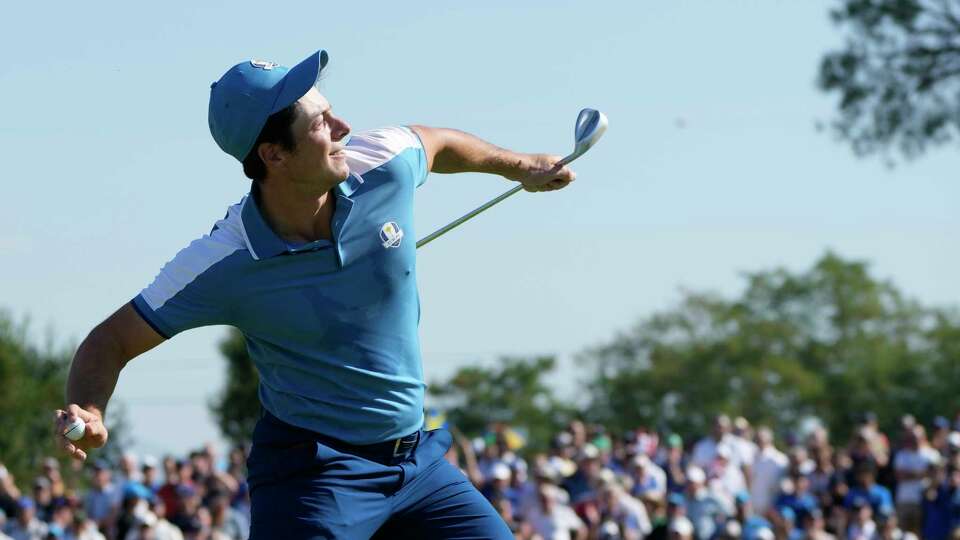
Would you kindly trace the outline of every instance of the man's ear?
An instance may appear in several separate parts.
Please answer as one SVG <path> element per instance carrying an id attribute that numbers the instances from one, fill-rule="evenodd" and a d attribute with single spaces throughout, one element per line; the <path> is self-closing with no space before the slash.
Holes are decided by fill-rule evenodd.
<path id="1" fill-rule="evenodd" d="M 282 165 L 285 159 L 286 154 L 279 145 L 272 143 L 262 143 L 257 147 L 257 152 L 261 160 L 268 168 L 272 166 L 274 167 Z"/>

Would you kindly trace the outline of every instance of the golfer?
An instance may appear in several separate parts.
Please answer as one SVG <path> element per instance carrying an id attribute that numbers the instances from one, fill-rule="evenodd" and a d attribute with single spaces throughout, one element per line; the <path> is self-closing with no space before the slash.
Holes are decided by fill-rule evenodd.
<path id="1" fill-rule="evenodd" d="M 252 180 L 250 191 L 206 234 L 177 253 L 149 286 L 90 332 L 73 359 L 66 390 L 67 406 L 56 414 L 56 438 L 64 450 L 79 460 L 108 441 L 102 418 L 123 366 L 135 357 L 183 331 L 207 325 L 231 325 L 241 330 L 260 376 L 259 396 L 263 412 L 253 434 L 248 466 L 252 505 L 251 538 L 513 538 L 503 520 L 458 469 L 443 459 L 452 437 L 445 430 L 423 431 L 424 385 L 418 337 L 419 303 L 415 271 L 414 190 L 425 182 L 428 173 L 485 172 L 520 182 L 528 192 L 565 188 L 576 176 L 553 155 L 513 153 L 456 130 L 413 126 L 388 127 L 354 134 L 315 86 L 329 56 L 320 50 L 292 68 L 257 60 L 238 63 L 210 87 L 209 128 L 219 147 L 242 163 L 244 174 Z M 88 423 L 84 438 L 73 443 L 60 435 L 75 416 Z"/>

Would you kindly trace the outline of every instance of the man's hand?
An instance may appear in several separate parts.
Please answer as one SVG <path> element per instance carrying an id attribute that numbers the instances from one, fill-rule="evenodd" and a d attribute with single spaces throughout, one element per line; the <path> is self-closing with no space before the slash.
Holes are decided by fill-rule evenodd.
<path id="1" fill-rule="evenodd" d="M 567 186 L 576 179 L 576 175 L 568 166 L 558 166 L 562 157 L 546 154 L 527 154 L 522 165 L 517 172 L 506 175 L 508 179 L 515 180 L 522 183 L 525 191 L 532 192 L 551 191 L 561 189 Z"/>
<path id="2" fill-rule="evenodd" d="M 71 404 L 64 410 L 57 410 L 54 419 L 54 435 L 57 445 L 74 458 L 80 460 L 85 460 L 87 456 L 86 451 L 91 448 L 100 448 L 107 442 L 108 433 L 103 423 L 101 414 L 96 409 L 92 412 L 84 409 L 75 404 Z M 83 436 L 79 441 L 72 441 L 66 438 L 64 434 L 74 418 L 80 418 L 87 425 Z"/>

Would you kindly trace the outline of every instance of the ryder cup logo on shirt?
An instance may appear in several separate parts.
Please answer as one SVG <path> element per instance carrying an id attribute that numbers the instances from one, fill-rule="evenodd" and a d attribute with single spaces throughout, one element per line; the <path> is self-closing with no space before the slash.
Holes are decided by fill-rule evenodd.
<path id="1" fill-rule="evenodd" d="M 380 229 L 380 238 L 384 248 L 395 248 L 399 247 L 403 236 L 403 232 L 397 224 L 396 222 L 386 222 Z"/>

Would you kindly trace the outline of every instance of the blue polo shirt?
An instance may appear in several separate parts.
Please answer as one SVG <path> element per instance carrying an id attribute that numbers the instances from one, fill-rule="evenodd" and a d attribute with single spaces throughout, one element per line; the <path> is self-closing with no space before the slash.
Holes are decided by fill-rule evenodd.
<path id="1" fill-rule="evenodd" d="M 426 156 L 419 138 L 406 127 L 391 127 L 355 134 L 345 147 L 351 175 L 335 188 L 336 206 L 332 222 L 332 241 L 321 240 L 297 246 L 287 245 L 267 224 L 252 193 L 233 206 L 211 231 L 179 252 L 132 302 L 136 310 L 158 333 L 168 338 L 187 329 L 209 325 L 233 325 L 245 334 L 248 351 L 260 374 L 259 396 L 264 408 L 283 421 L 354 444 L 371 444 L 407 435 L 422 426 L 424 389 L 418 334 L 420 312 L 415 270 L 416 242 L 413 226 L 413 195 L 427 176 Z"/>

